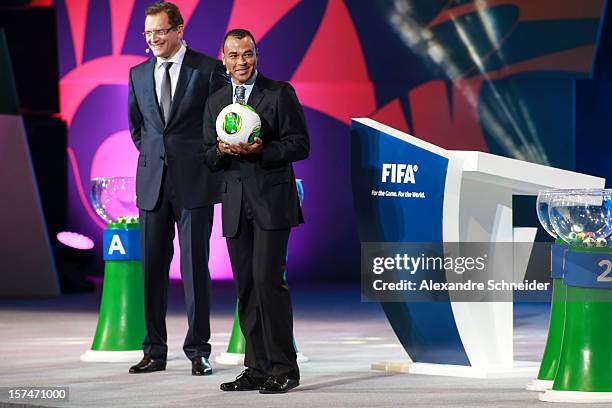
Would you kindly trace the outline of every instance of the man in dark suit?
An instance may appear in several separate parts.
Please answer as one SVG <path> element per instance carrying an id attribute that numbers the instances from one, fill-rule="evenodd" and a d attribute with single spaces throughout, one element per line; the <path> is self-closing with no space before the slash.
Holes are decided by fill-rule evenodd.
<path id="1" fill-rule="evenodd" d="M 246 340 L 245 370 L 232 382 L 220 384 L 223 391 L 258 390 L 262 393 L 285 393 L 299 384 L 299 373 L 293 341 L 292 307 L 288 288 L 284 279 L 287 245 L 291 228 L 303 222 L 292 163 L 307 158 L 309 151 L 309 140 L 303 110 L 291 85 L 266 78 L 256 70 L 257 50 L 253 36 L 247 30 L 237 29 L 229 32 L 224 38 L 223 60 L 232 82 L 209 97 L 206 107 L 204 122 L 204 133 L 207 161 L 212 170 L 223 170 L 224 180 L 222 191 L 223 234 L 226 238 L 239 299 L 238 303 L 240 324 Z M 220 111 L 232 102 L 245 103 L 256 109 L 261 119 L 261 134 L 252 145 L 226 145 L 215 140 L 215 121 Z"/>
<path id="2" fill-rule="evenodd" d="M 145 30 L 143 34 L 154 57 L 131 69 L 129 84 L 129 122 L 132 138 L 139 152 L 136 182 L 137 205 L 139 209 L 145 294 L 145 313 L 147 333 L 143 343 L 144 358 L 130 369 L 130 373 L 146 373 L 165 369 L 167 356 L 167 336 L 165 319 L 167 302 L 168 274 L 173 252 L 175 223 L 178 227 L 181 256 L 181 269 L 187 309 L 189 328 L 182 348 L 192 363 L 192 375 L 205 375 L 213 373 L 208 360 L 211 351 L 209 318 L 210 308 L 209 294 L 210 278 L 208 269 L 209 243 L 213 219 L 213 204 L 219 200 L 220 184 L 205 164 L 202 140 L 204 106 L 208 95 L 227 82 L 220 61 L 188 49 L 183 42 L 183 20 L 178 8 L 173 3 L 155 3 L 146 9 Z"/>

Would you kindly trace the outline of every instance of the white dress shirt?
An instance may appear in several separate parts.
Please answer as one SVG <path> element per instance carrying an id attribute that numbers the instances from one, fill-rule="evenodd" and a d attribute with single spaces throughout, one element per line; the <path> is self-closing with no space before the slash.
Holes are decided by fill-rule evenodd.
<path id="1" fill-rule="evenodd" d="M 243 86 L 246 88 L 245 91 L 245 103 L 249 104 L 248 103 L 248 100 L 254 85 L 258 73 L 256 69 L 252 77 L 247 81 L 243 84 L 237 84 L 235 83 L 233 77 L 232 80 L 232 89 L 233 103 L 236 103 L 236 87 L 239 86 Z"/>
<path id="2" fill-rule="evenodd" d="M 159 103 L 161 104 L 160 97 L 161 99 L 161 85 L 165 70 L 163 64 L 166 62 L 172 62 L 169 72 L 171 80 L 171 94 L 173 100 L 175 92 L 180 72 L 181 67 L 186 51 L 185 45 L 181 45 L 181 47 L 177 53 L 169 59 L 165 59 L 160 57 L 156 57 L 156 64 L 154 72 L 156 93 Z"/>

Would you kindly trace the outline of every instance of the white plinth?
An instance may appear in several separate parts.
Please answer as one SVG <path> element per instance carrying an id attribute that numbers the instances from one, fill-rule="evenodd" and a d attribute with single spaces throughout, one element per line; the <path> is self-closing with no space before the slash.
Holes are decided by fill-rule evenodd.
<path id="1" fill-rule="evenodd" d="M 88 350 L 80 356 L 80 360 L 84 362 L 92 362 L 115 363 L 136 363 L 143 358 L 143 350 L 117 351 L 108 351 Z M 168 353 L 167 360 L 172 360 L 177 357 L 173 353 Z"/>
<path id="2" fill-rule="evenodd" d="M 544 393 L 539 395 L 539 400 L 547 402 L 584 403 L 608 403 L 612 402 L 612 392 L 592 392 L 548 390 Z"/>
<path id="3" fill-rule="evenodd" d="M 393 372 L 400 372 L 413 374 L 446 376 L 470 378 L 495 379 L 496 378 L 515 378 L 530 377 L 536 375 L 539 368 L 539 363 L 535 362 L 529 362 L 515 361 L 512 366 L 503 366 L 477 367 L 453 365 L 422 363 L 414 363 L 408 360 L 402 361 L 388 361 L 378 362 L 371 365 L 371 369 L 380 371 Z"/>
<path id="4" fill-rule="evenodd" d="M 553 380 L 544 380 L 534 379 L 525 386 L 526 390 L 530 391 L 534 391 L 543 392 L 551 389 L 554 382 Z"/>
<path id="5" fill-rule="evenodd" d="M 215 358 L 215 362 L 219 364 L 225 365 L 229 365 L 240 366 L 244 364 L 244 354 L 225 352 Z M 301 353 L 297 353 L 297 362 L 301 363 L 309 361 L 308 357 L 305 356 Z"/>
<path id="6" fill-rule="evenodd" d="M 220 355 L 215 357 L 215 362 L 219 364 L 226 365 L 235 365 L 233 366 L 243 365 L 244 359 L 245 354 L 233 353 L 224 352 Z"/>

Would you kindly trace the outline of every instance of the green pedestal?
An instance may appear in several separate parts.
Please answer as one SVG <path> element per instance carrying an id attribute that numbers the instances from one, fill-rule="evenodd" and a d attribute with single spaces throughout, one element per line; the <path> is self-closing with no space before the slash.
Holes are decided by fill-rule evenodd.
<path id="1" fill-rule="evenodd" d="M 612 345 L 610 335 L 612 328 L 612 293 L 608 293 L 609 300 L 597 299 L 602 293 L 592 294 L 602 290 L 598 289 L 567 287 L 567 293 L 568 301 L 566 305 L 566 324 L 563 344 L 560 356 L 559 367 L 554 380 L 553 390 L 561 390 L 599 392 L 612 392 Z M 595 301 L 588 301 L 589 298 L 595 298 Z"/>
<path id="2" fill-rule="evenodd" d="M 561 350 L 552 388 L 540 396 L 540 400 L 552 402 L 576 402 L 589 403 L 612 402 L 612 349 L 610 332 L 612 328 L 612 288 L 598 287 L 596 282 L 592 287 L 580 287 L 568 283 L 569 276 L 575 269 L 594 270 L 592 281 L 601 282 L 598 277 L 600 264 L 598 265 L 597 251 L 576 250 L 575 252 L 590 252 L 595 260 L 583 266 L 581 257 L 574 265 L 567 263 L 567 274 L 564 279 L 566 290 L 565 325 Z M 612 255 L 601 252 L 602 259 L 609 259 Z"/>
<path id="3" fill-rule="evenodd" d="M 238 313 L 238 299 L 236 305 L 234 322 L 228 346 L 227 351 L 216 357 L 214 362 L 227 365 L 243 365 L 246 346 L 246 341 L 241 330 Z M 309 359 L 299 352 L 295 343 L 295 339 L 293 339 L 294 348 L 296 352 L 298 362 L 305 362 Z"/>
<path id="4" fill-rule="evenodd" d="M 238 313 L 238 300 L 236 304 L 234 321 L 231 335 L 227 350 L 228 353 L 236 354 L 240 354 L 244 355 L 246 347 L 246 341 L 241 331 Z"/>
<path id="5" fill-rule="evenodd" d="M 537 378 L 541 380 L 554 380 L 559 361 L 564 331 L 565 313 L 566 288 L 563 284 L 563 279 L 553 279 L 553 287 L 548 336 L 539 372 Z"/>
<path id="6" fill-rule="evenodd" d="M 551 246 L 551 264 L 552 298 L 550 312 L 549 325 L 547 339 L 539 371 L 536 379 L 527 384 L 526 389 L 532 391 L 544 391 L 552 388 L 553 383 L 558 365 L 564 332 L 565 316 L 566 287 L 563 283 L 563 274 L 565 253 L 567 249 L 567 245 L 561 240 L 557 239 L 554 245 Z"/>
<path id="7" fill-rule="evenodd" d="M 104 280 L 97 327 L 91 349 L 81 356 L 81 361 L 94 362 L 133 362 L 142 357 L 142 342 L 146 334 L 146 329 L 144 313 L 144 284 L 141 260 L 105 260 Z M 127 227 L 116 224 L 109 224 L 108 230 L 124 229 Z M 129 229 L 136 229 L 139 225 L 130 225 Z"/>
<path id="8" fill-rule="evenodd" d="M 140 261 L 106 261 L 105 268 L 103 289 L 98 323 L 93 343 L 92 350 L 120 351 L 133 350 L 141 350 L 143 340 L 146 334 L 146 330 L 144 314 L 144 295 L 142 267 Z"/>

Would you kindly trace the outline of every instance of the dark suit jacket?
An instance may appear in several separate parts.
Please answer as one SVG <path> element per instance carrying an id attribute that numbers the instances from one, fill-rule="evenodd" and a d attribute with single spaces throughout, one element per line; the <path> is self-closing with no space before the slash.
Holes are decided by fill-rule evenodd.
<path id="1" fill-rule="evenodd" d="M 237 233 L 241 210 L 241 199 L 247 199 L 259 227 L 266 230 L 290 228 L 304 222 L 298 198 L 294 173 L 291 163 L 307 158 L 309 153 L 309 138 L 302 108 L 291 85 L 285 82 L 270 80 L 259 73 L 247 103 L 255 109 L 259 115 L 262 124 L 260 137 L 263 143 L 263 154 L 236 157 L 228 155 L 218 157 L 216 153 L 216 137 L 215 122 L 220 111 L 227 105 L 232 103 L 232 85 L 228 84 L 210 96 L 206 104 L 204 124 L 204 135 L 207 163 L 213 171 L 222 170 L 224 175 L 222 187 L 223 236 L 232 237 Z"/>
<path id="2" fill-rule="evenodd" d="M 167 172 L 174 187 L 178 201 L 183 207 L 188 209 L 211 205 L 219 201 L 220 185 L 220 178 L 211 173 L 204 160 L 204 150 L 202 146 L 203 114 L 206 100 L 211 93 L 227 84 L 223 66 L 220 61 L 194 51 L 188 48 L 183 60 L 171 108 L 171 115 L 168 123 L 164 124 L 156 95 L 154 74 L 155 58 L 150 59 L 130 69 L 129 90 L 129 124 L 132 138 L 139 152 L 136 184 L 137 206 L 145 210 L 152 210 L 158 201 L 162 180 L 164 157 L 168 164 Z"/>

